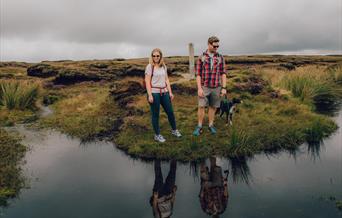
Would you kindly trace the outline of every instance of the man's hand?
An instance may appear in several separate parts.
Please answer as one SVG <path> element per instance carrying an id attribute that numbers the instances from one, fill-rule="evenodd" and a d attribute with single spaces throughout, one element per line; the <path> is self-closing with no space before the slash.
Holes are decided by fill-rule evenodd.
<path id="1" fill-rule="evenodd" d="M 202 88 L 198 88 L 198 96 L 204 98 L 204 93 Z"/>

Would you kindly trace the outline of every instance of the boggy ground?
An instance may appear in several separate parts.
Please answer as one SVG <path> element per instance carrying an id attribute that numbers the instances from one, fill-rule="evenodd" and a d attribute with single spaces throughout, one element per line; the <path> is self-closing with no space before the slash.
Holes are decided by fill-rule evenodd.
<path id="1" fill-rule="evenodd" d="M 167 139 L 167 143 L 159 144 L 153 141 L 153 134 L 150 122 L 150 112 L 142 82 L 144 70 L 148 59 L 124 59 L 79 61 L 45 61 L 37 64 L 10 62 L 3 62 L 0 66 L 0 77 L 2 81 L 25 80 L 40 84 L 41 90 L 37 105 L 49 105 L 54 113 L 46 117 L 40 117 L 37 111 L 9 111 L 3 108 L 0 110 L 2 126 L 28 122 L 35 127 L 42 128 L 46 127 L 55 128 L 65 133 L 85 140 L 106 139 L 112 140 L 121 149 L 134 156 L 144 158 L 174 158 L 185 161 L 203 158 L 213 155 L 231 156 L 250 155 L 263 151 L 286 148 L 294 148 L 304 142 L 316 143 L 335 131 L 337 126 L 329 117 L 316 113 L 318 104 L 325 104 L 320 98 L 306 94 L 305 88 L 302 97 L 295 96 L 291 87 L 287 87 L 284 82 L 289 75 L 305 74 L 306 70 L 316 75 L 326 71 L 332 78 L 324 78 L 336 89 L 332 90 L 332 101 L 339 99 L 340 75 L 341 67 L 338 67 L 342 60 L 342 56 L 292 56 L 252 56 L 226 57 L 229 75 L 227 84 L 230 98 L 236 97 L 242 99 L 243 103 L 238 106 L 238 110 L 234 117 L 234 126 L 226 126 L 222 118 L 216 117 L 217 135 L 211 135 L 207 130 L 199 137 L 193 137 L 192 132 L 197 122 L 197 93 L 195 81 L 188 81 L 183 78 L 187 72 L 188 64 L 187 57 L 170 57 L 166 58 L 175 98 L 173 103 L 178 127 L 184 136 L 178 139 L 172 137 L 165 113 L 161 111 L 160 122 L 162 133 Z M 334 74 L 329 72 L 334 68 Z"/>
<path id="2" fill-rule="evenodd" d="M 27 148 L 20 143 L 20 138 L 16 135 L 7 133 L 5 130 L 0 127 L 0 206 L 7 206 L 7 199 L 14 197 L 18 194 L 19 190 L 24 186 L 24 180 L 20 173 L 21 171 L 20 163 L 27 149 Z"/>

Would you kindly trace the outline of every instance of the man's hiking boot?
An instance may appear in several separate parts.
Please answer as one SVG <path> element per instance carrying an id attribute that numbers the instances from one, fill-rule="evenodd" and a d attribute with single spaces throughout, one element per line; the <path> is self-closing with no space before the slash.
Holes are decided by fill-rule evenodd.
<path id="1" fill-rule="evenodd" d="M 202 127 L 198 126 L 197 126 L 194 131 L 193 134 L 195 136 L 199 136 L 202 132 Z"/>
<path id="2" fill-rule="evenodd" d="M 217 132 L 216 128 L 213 126 L 209 126 L 209 130 L 211 133 L 212 134 L 216 134 Z"/>
<path id="3" fill-rule="evenodd" d="M 164 137 L 163 136 L 159 134 L 160 135 L 155 135 L 154 138 L 155 141 L 160 142 L 162 143 L 166 141 Z"/>
<path id="4" fill-rule="evenodd" d="M 175 129 L 177 130 L 173 130 L 172 129 L 171 134 L 177 137 L 178 138 L 182 136 L 180 132 L 178 131 L 180 130 Z"/>

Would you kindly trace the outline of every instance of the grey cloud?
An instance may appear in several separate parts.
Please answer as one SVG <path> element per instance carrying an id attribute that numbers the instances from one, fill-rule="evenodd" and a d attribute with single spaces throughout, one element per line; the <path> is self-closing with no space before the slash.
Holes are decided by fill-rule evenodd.
<path id="1" fill-rule="evenodd" d="M 63 52 L 58 49 L 46 48 L 42 49 L 38 47 L 34 51 L 34 45 L 40 41 L 44 44 L 61 45 L 70 51 L 64 55 L 76 59 L 88 57 L 98 58 L 127 55 L 127 57 L 146 56 L 151 48 L 160 47 L 171 55 L 184 55 L 187 51 L 186 44 L 193 41 L 197 53 L 205 49 L 208 36 L 217 34 L 221 39 L 221 52 L 227 54 L 256 53 L 309 50 L 329 50 L 341 52 L 341 33 L 342 5 L 341 0 L 303 0 L 299 1 L 263 0 L 250 1 L 246 0 L 234 1 L 230 0 L 164 1 L 149 0 L 135 1 L 129 0 L 125 1 L 111 0 L 94 1 L 90 0 L 61 0 L 57 1 L 49 0 L 1 0 L 1 36 L 2 40 L 1 59 L 15 58 L 16 45 L 20 44 L 22 52 L 27 53 L 26 59 L 37 60 L 43 56 L 57 59 L 63 57 Z M 21 54 L 16 57 L 24 58 L 26 54 Z M 129 48 L 122 52 L 125 45 Z"/>

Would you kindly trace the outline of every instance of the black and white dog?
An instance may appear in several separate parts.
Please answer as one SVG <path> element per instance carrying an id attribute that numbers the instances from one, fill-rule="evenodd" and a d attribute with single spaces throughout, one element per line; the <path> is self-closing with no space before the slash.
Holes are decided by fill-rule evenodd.
<path id="1" fill-rule="evenodd" d="M 225 98 L 221 100 L 220 104 L 220 108 L 217 109 L 216 114 L 220 113 L 220 117 L 222 117 L 225 112 L 226 116 L 226 123 L 230 125 L 234 124 L 233 123 L 233 115 L 236 110 L 236 105 L 243 102 L 240 99 L 234 98 L 231 100 L 228 99 L 226 95 Z"/>

